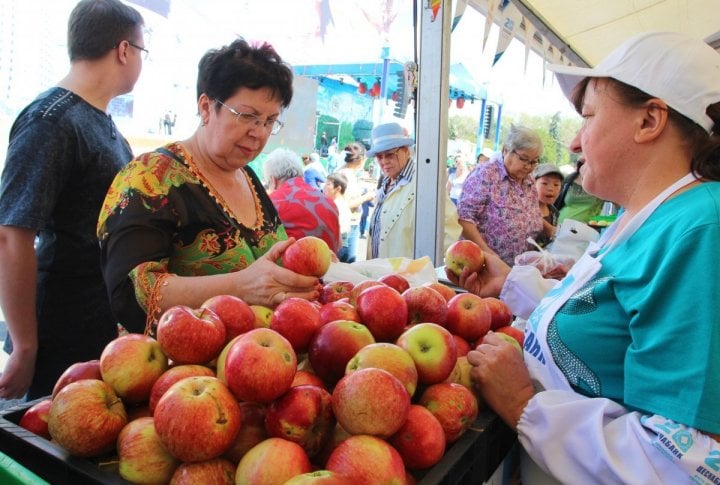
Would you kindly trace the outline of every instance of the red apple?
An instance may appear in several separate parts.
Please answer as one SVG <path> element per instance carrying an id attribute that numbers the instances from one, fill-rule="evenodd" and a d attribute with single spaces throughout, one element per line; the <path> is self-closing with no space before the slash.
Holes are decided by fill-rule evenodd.
<path id="1" fill-rule="evenodd" d="M 410 397 L 412 397 L 417 387 L 418 375 L 413 359 L 406 350 L 394 344 L 381 342 L 368 345 L 360 349 L 348 363 L 346 369 L 346 375 L 359 370 L 369 368 L 379 368 L 388 371 L 399 380 L 405 387 Z"/>
<path id="2" fill-rule="evenodd" d="M 453 337 L 456 343 L 457 355 L 458 357 L 466 355 L 472 348 L 471 344 L 465 339 L 453 333 Z"/>
<path id="3" fill-rule="evenodd" d="M 298 239 L 285 250 L 282 256 L 282 265 L 286 268 L 303 275 L 320 277 L 324 276 L 328 269 L 332 260 L 332 252 L 325 241 L 320 238 L 312 236 L 306 236 Z"/>
<path id="4" fill-rule="evenodd" d="M 450 300 L 457 293 L 452 288 L 440 282 L 432 281 L 434 282 L 428 282 L 423 284 L 422 286 L 427 286 L 437 291 L 445 298 L 446 302 Z"/>
<path id="5" fill-rule="evenodd" d="M 235 472 L 236 468 L 234 464 L 228 460 L 220 458 L 216 458 L 210 460 L 192 463 L 184 463 L 180 465 L 173 475 L 169 485 L 196 485 L 201 484 L 224 485 L 235 485 Z"/>
<path id="6" fill-rule="evenodd" d="M 252 329 L 255 328 L 255 314 L 249 304 L 240 298 L 232 295 L 223 294 L 211 297 L 202 304 L 200 308 L 207 308 L 213 311 L 221 320 L 225 326 L 225 342 L 227 343 L 235 337 Z"/>
<path id="7" fill-rule="evenodd" d="M 360 282 L 355 285 L 352 290 L 349 299 L 349 303 L 355 307 L 357 306 L 357 298 L 361 292 L 368 288 L 375 286 L 388 286 L 376 280 L 368 279 Z"/>
<path id="8" fill-rule="evenodd" d="M 322 324 L 319 309 L 312 303 L 305 299 L 292 297 L 284 300 L 276 307 L 270 321 L 270 329 L 277 332 L 288 340 L 296 354 L 298 354 L 306 352 L 311 339 L 316 331 Z"/>
<path id="9" fill-rule="evenodd" d="M 126 411 L 121 400 L 107 383 L 94 379 L 86 379 L 71 383 L 61 389 L 52 401 L 48 421 L 49 432 L 53 440 L 68 451 L 72 455 L 82 457 L 92 457 L 101 455 L 115 449 L 117 438 L 127 421 Z"/>
<path id="10" fill-rule="evenodd" d="M 225 326 L 218 316 L 211 310 L 207 308 L 201 308 L 196 310 L 184 305 L 177 305 L 166 310 L 159 320 L 156 333 L 158 342 L 165 353 L 175 364 L 205 364 L 217 357 L 225 344 Z"/>
<path id="11" fill-rule="evenodd" d="M 248 451 L 240 461 L 236 470 L 235 480 L 237 484 L 260 485 L 272 485 L 283 484 L 294 476 L 310 472 L 312 470 L 312 466 L 306 453 L 301 446 L 294 442 L 280 438 L 274 437 L 263 441 Z"/>
<path id="12" fill-rule="evenodd" d="M 270 329 L 259 328 L 240 335 L 228 351 L 225 363 L 224 375 L 228 386 L 238 400 L 268 403 L 279 397 L 289 389 L 295 374 L 297 366 L 297 357 L 289 341 L 277 332 Z"/>
<path id="13" fill-rule="evenodd" d="M 350 482 L 345 478 L 334 472 L 327 470 L 318 470 L 298 475 L 287 481 L 286 481 L 284 485 L 350 485 Z"/>
<path id="14" fill-rule="evenodd" d="M 445 452 L 445 436 L 443 427 L 435 416 L 425 407 L 414 404 L 410 407 L 405 424 L 388 440 L 400 454 L 406 467 L 415 470 L 426 469 L 438 463 L 442 458 Z"/>
<path id="15" fill-rule="evenodd" d="M 261 305 L 250 305 L 255 315 L 255 319 L 254 328 L 269 328 L 270 324 L 270 321 L 273 311 L 271 308 Z"/>
<path id="16" fill-rule="evenodd" d="M 117 442 L 118 464 L 118 472 L 124 479 L 134 483 L 165 483 L 169 482 L 180 462 L 171 455 L 162 443 L 154 427 L 154 421 L 152 417 L 144 417 L 129 422 L 119 434 Z"/>
<path id="17" fill-rule="evenodd" d="M 445 265 L 447 269 L 455 275 L 459 277 L 465 268 L 468 268 L 470 272 L 476 272 L 480 270 L 484 264 L 485 259 L 483 250 L 473 241 L 462 239 L 451 244 L 446 251 L 445 256 Z"/>
<path id="18" fill-rule="evenodd" d="M 358 295 L 356 307 L 363 323 L 371 332 L 376 341 L 394 341 L 403 332 L 408 320 L 408 311 L 407 304 L 399 292 L 385 285 L 371 287 L 364 290 Z"/>
<path id="19" fill-rule="evenodd" d="M 418 403 L 428 409 L 438 419 L 444 430 L 447 444 L 454 443 L 474 422 L 478 413 L 478 402 L 472 391 L 463 385 L 452 383 L 440 383 L 429 386 L 423 393 Z"/>
<path id="20" fill-rule="evenodd" d="M 147 400 L 155 382 L 168 368 L 167 358 L 157 341 L 151 337 L 140 334 L 126 334 L 113 340 L 106 345 L 100 357 L 100 368 L 103 380 L 112 387 L 116 394 L 129 404 L 136 404 Z"/>
<path id="21" fill-rule="evenodd" d="M 292 387 L 303 385 L 313 385 L 321 388 L 326 389 L 326 386 L 323 380 L 318 376 L 312 372 L 298 368 L 293 379 L 291 386 Z"/>
<path id="22" fill-rule="evenodd" d="M 172 367 L 164 372 L 155 382 L 151 390 L 148 405 L 151 412 L 154 412 L 157 403 L 164 393 L 175 383 L 187 377 L 200 376 L 215 376 L 214 372 L 209 368 L 205 366 L 194 364 L 185 364 Z"/>
<path id="23" fill-rule="evenodd" d="M 325 304 L 347 298 L 349 299 L 352 290 L 354 286 L 352 282 L 348 281 L 337 281 L 333 282 L 329 282 L 324 285 L 319 298 L 320 303 Z"/>
<path id="24" fill-rule="evenodd" d="M 48 440 L 51 439 L 48 429 L 48 421 L 51 404 L 51 399 L 44 399 L 33 405 L 24 412 L 19 422 L 19 426 Z"/>
<path id="25" fill-rule="evenodd" d="M 491 323 L 491 316 L 489 308 L 485 303 L 483 298 L 471 293 L 460 293 L 451 299 L 447 304 L 447 315 L 445 327 L 452 333 L 456 334 L 470 342 L 475 341 L 481 338 L 489 331 Z"/>
<path id="26" fill-rule="evenodd" d="M 309 360 L 315 373 L 325 382 L 328 387 L 332 387 L 340 378 L 344 376 L 347 364 L 350 360 L 362 347 L 376 342 L 367 327 L 357 322 L 338 320 L 323 325 L 317 332 L 311 341 L 308 353 Z"/>
<path id="27" fill-rule="evenodd" d="M 518 328 L 509 325 L 507 326 L 502 326 L 495 329 L 494 331 L 498 336 L 502 338 L 502 334 L 508 335 L 514 339 L 518 343 L 521 352 L 524 344 L 524 332 Z"/>
<path id="28" fill-rule="evenodd" d="M 154 413 L 155 427 L 161 440 L 171 454 L 184 462 L 197 462 L 215 458 L 227 451 L 234 442 L 241 425 L 242 416 L 236 399 L 224 384 L 215 377 L 199 376 L 185 378 L 172 385 L 159 400 Z"/>
<path id="29" fill-rule="evenodd" d="M 354 435 L 363 434 L 378 436 L 386 438 L 395 433 L 405 421 L 410 403 L 410 397 L 404 385 L 395 377 L 385 370 L 374 368 L 367 368 L 350 373 L 341 379 L 334 388 L 332 395 L 332 407 L 338 421 L 345 430 Z"/>
<path id="30" fill-rule="evenodd" d="M 51 397 L 54 398 L 60 390 L 66 385 L 72 382 L 83 379 L 93 379 L 102 380 L 102 377 L 100 369 L 100 363 L 99 359 L 95 359 L 87 361 L 75 363 L 69 366 L 61 375 L 56 382 Z"/>
<path id="31" fill-rule="evenodd" d="M 242 425 L 238 434 L 232 446 L 225 452 L 223 456 L 232 462 L 237 464 L 247 451 L 269 437 L 265 428 L 265 417 L 267 410 L 266 405 L 247 401 L 239 402 L 239 406 L 242 414 Z"/>
<path id="32" fill-rule="evenodd" d="M 488 297 L 483 299 L 490 310 L 491 316 L 491 330 L 495 330 L 497 328 L 510 325 L 513 320 L 513 316 L 512 312 L 505 302 L 495 297 Z"/>
<path id="33" fill-rule="evenodd" d="M 329 457 L 325 468 L 346 478 L 348 483 L 361 484 L 405 484 L 406 470 L 400 454 L 386 441 L 373 436 L 363 435 L 357 435 L 350 437 L 338 444 Z"/>
<path id="34" fill-rule="evenodd" d="M 441 325 L 445 324 L 447 309 L 447 302 L 441 294 L 432 288 L 424 286 L 408 288 L 407 290 L 401 294 L 407 305 L 408 313 L 408 325 L 427 322 L 434 323 Z"/>
<path id="35" fill-rule="evenodd" d="M 450 332 L 441 326 L 433 323 L 421 323 L 408 328 L 398 339 L 396 344 L 406 350 L 414 360 L 418 374 L 418 382 L 422 384 L 431 384 L 444 381 L 452 371 L 456 363 L 457 357 L 457 351 L 455 341 Z"/>
<path id="36" fill-rule="evenodd" d="M 401 294 L 405 291 L 410 288 L 410 284 L 408 280 L 403 276 L 397 273 L 392 273 L 381 276 L 376 280 L 387 285 L 393 288 Z"/>
<path id="37" fill-rule="evenodd" d="M 271 403 L 268 408 L 265 420 L 266 431 L 270 437 L 280 437 L 300 444 L 310 458 L 316 456 L 326 444 L 332 436 L 336 422 L 332 408 L 332 399 L 330 393 L 321 387 L 309 385 L 293 387 L 280 397 Z"/>
<path id="38" fill-rule="evenodd" d="M 323 324 L 338 320 L 344 320 L 355 321 L 361 323 L 360 317 L 355 307 L 345 300 L 341 300 L 323 304 L 320 309 L 320 317 Z"/>

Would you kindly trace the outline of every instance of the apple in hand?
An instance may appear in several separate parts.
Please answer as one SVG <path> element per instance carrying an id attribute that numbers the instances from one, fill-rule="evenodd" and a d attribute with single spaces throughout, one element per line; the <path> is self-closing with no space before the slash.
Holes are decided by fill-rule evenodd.
<path id="1" fill-rule="evenodd" d="M 360 317 L 355 307 L 348 302 L 349 301 L 336 301 L 323 304 L 320 309 L 320 317 L 323 324 L 338 320 L 344 320 L 355 321 L 361 323 Z"/>
<path id="2" fill-rule="evenodd" d="M 48 440 L 52 439 L 48 430 L 48 421 L 51 404 L 51 399 L 45 399 L 38 402 L 26 410 L 23 414 L 19 422 L 19 426 Z"/>
<path id="3" fill-rule="evenodd" d="M 454 443 L 474 422 L 478 413 L 478 402 L 473 392 L 465 386 L 454 383 L 439 383 L 427 387 L 421 396 L 418 404 L 424 406 L 437 418 L 444 430 L 447 444 Z"/>
<path id="4" fill-rule="evenodd" d="M 83 379 L 93 379 L 102 380 L 102 377 L 100 369 L 100 360 L 98 359 L 91 360 L 82 362 L 78 362 L 71 365 L 63 372 L 56 382 L 51 397 L 52 398 L 66 385 L 72 382 Z"/>
<path id="5" fill-rule="evenodd" d="M 447 302 L 443 296 L 435 290 L 429 287 L 423 286 L 408 288 L 407 290 L 401 294 L 407 305 L 408 313 L 408 324 L 412 325 L 414 324 L 427 322 L 434 323 L 444 326 L 445 325 L 447 310 Z"/>
<path id="6" fill-rule="evenodd" d="M 291 441 L 275 437 L 271 437 L 258 444 L 247 452 L 240 461 L 237 467 L 235 476 L 236 484 L 268 485 L 281 484 L 294 477 L 312 471 L 312 466 L 306 453 L 300 445 Z"/>
<path id="7" fill-rule="evenodd" d="M 117 443 L 118 463 L 118 472 L 124 479 L 134 483 L 165 483 L 169 482 L 174 472 L 180 463 L 175 457 L 171 455 L 162 443 L 154 427 L 154 421 L 152 417 L 143 417 L 129 422 L 119 434 Z"/>
<path id="8" fill-rule="evenodd" d="M 297 273 L 308 276 L 323 277 L 328 270 L 332 259 L 332 252 L 326 242 L 320 238 L 313 236 L 306 236 L 298 239 L 284 250 L 282 257 L 282 265 L 286 268 Z"/>
<path id="9" fill-rule="evenodd" d="M 397 273 L 390 273 L 392 274 L 387 274 L 380 277 L 376 280 L 387 285 L 393 288 L 401 294 L 405 291 L 410 288 L 410 284 L 408 280 L 403 276 Z"/>
<path id="10" fill-rule="evenodd" d="M 456 343 L 451 333 L 441 326 L 433 323 L 421 323 L 408 328 L 398 339 L 396 344 L 407 351 L 414 360 L 418 374 L 418 382 L 422 384 L 431 384 L 444 381 L 451 373 L 456 363 L 457 357 Z"/>
<path id="11" fill-rule="evenodd" d="M 402 458 L 396 449 L 384 440 L 373 436 L 363 435 L 357 435 L 350 437 L 339 443 L 329 456 L 325 468 L 347 479 L 347 483 L 362 484 L 406 484 L 406 471 Z"/>
<path id="12" fill-rule="evenodd" d="M 476 341 L 482 337 L 490 330 L 491 320 L 491 316 L 490 311 L 483 298 L 471 293 L 460 293 L 451 299 L 447 304 L 447 315 L 445 327 L 452 333 L 458 335 L 470 342 Z"/>
<path id="13" fill-rule="evenodd" d="M 363 324 L 369 329 L 376 341 L 383 341 L 390 342 L 395 340 L 403 331 L 408 321 L 408 309 L 405 301 L 400 293 L 386 285 L 379 285 L 365 289 L 357 296 L 356 308 Z"/>
<path id="14" fill-rule="evenodd" d="M 227 459 L 219 458 L 193 463 L 183 463 L 177 468 L 170 481 L 170 485 L 196 485 L 201 484 L 224 485 L 235 485 L 235 472 L 236 468 L 234 464 Z"/>
<path id="15" fill-rule="evenodd" d="M 205 301 L 200 308 L 207 308 L 211 310 L 218 316 L 225 326 L 225 344 L 237 336 L 255 328 L 255 314 L 249 304 L 240 298 L 233 295 L 222 294 L 212 297 Z"/>
<path id="16" fill-rule="evenodd" d="M 134 404 L 144 402 L 149 398 L 152 387 L 156 380 L 168 369 L 168 361 L 158 342 L 150 336 L 139 334 L 127 334 L 116 338 L 105 346 L 100 357 L 100 367 L 102 379 L 111 386 L 118 396 L 122 398 L 125 403 Z"/>
<path id="17" fill-rule="evenodd" d="M 151 389 L 148 405 L 151 413 L 154 412 L 157 403 L 165 392 L 175 383 L 187 377 L 202 376 L 215 376 L 214 372 L 209 368 L 205 366 L 194 364 L 185 364 L 169 368 L 156 380 Z"/>
<path id="18" fill-rule="evenodd" d="M 338 422 L 347 432 L 354 435 L 361 434 L 371 435 L 387 438 L 396 432 L 405 421 L 410 403 L 410 397 L 404 385 L 395 377 L 387 371 L 376 368 L 366 368 L 351 373 L 342 378 L 335 387 L 332 394 L 332 407 Z"/>
<path id="19" fill-rule="evenodd" d="M 305 299 L 292 297 L 284 300 L 276 307 L 270 321 L 270 329 L 277 332 L 288 340 L 296 354 L 305 353 L 312 337 L 317 329 L 322 325 L 319 309 L 312 303 Z"/>
<path id="20" fill-rule="evenodd" d="M 123 404 L 110 385 L 101 380 L 91 379 L 84 379 L 69 384 L 59 391 L 52 401 L 48 421 L 48 428 L 52 439 L 72 455 L 82 457 L 92 457 L 101 455 L 115 449 L 117 438 L 127 421 L 127 415 Z"/>
<path id="21" fill-rule="evenodd" d="M 410 406 L 406 421 L 400 429 L 388 441 L 400 454 L 406 467 L 413 470 L 419 470 L 431 467 L 441 460 L 445 452 L 446 441 L 443 427 L 435 416 L 424 406 L 414 404 Z"/>
<path id="22" fill-rule="evenodd" d="M 422 286 L 426 286 L 431 288 L 437 291 L 445 298 L 446 302 L 450 300 L 457 293 L 452 288 L 440 282 L 434 281 L 428 282 L 423 284 Z"/>
<path id="23" fill-rule="evenodd" d="M 480 271 L 485 261 L 484 253 L 480 247 L 473 241 L 463 239 L 453 243 L 447 248 L 445 256 L 445 267 L 456 276 L 459 277 L 465 268 L 468 268 L 471 273 Z"/>
<path id="24" fill-rule="evenodd" d="M 259 328 L 240 335 L 230 348 L 226 356 L 224 371 L 225 381 L 232 392 L 238 400 L 268 403 L 276 399 L 289 389 L 293 380 L 297 366 L 297 357 L 289 341 L 277 332 L 270 329 Z"/>
<path id="25" fill-rule="evenodd" d="M 226 342 L 226 333 L 225 326 L 218 316 L 211 310 L 207 308 L 194 309 L 183 305 L 176 305 L 166 310 L 159 320 L 156 331 L 158 343 L 167 356 L 176 364 L 205 364 L 217 357 Z"/>
<path id="26" fill-rule="evenodd" d="M 268 406 L 265 421 L 266 431 L 270 437 L 280 437 L 300 444 L 306 452 L 311 459 L 320 452 L 332 436 L 336 423 L 332 408 L 332 399 L 330 393 L 323 388 L 310 385 L 294 386 Z"/>
<path id="27" fill-rule="evenodd" d="M 325 382 L 328 387 L 332 387 L 337 381 L 345 375 L 346 366 L 352 357 L 365 346 L 376 342 L 366 325 L 351 321 L 338 320 L 327 323 L 320 328 L 311 341 L 308 352 L 309 360 L 315 373 Z"/>
<path id="28" fill-rule="evenodd" d="M 241 426 L 242 416 L 236 399 L 223 383 L 214 377 L 199 376 L 185 378 L 172 385 L 158 401 L 154 414 L 155 428 L 162 442 L 172 455 L 185 462 L 198 462 L 218 457 L 231 447 Z"/>
<path id="29" fill-rule="evenodd" d="M 325 304 L 347 298 L 349 299 L 351 293 L 354 286 L 352 282 L 348 281 L 336 281 L 327 283 L 324 285 L 319 298 L 320 303 Z"/>
<path id="30" fill-rule="evenodd" d="M 405 387 L 410 397 L 412 397 L 417 387 L 418 375 L 414 361 L 408 352 L 404 349 L 394 344 L 381 342 L 368 345 L 360 349 L 348 363 L 346 369 L 346 375 L 359 370 L 369 368 L 379 368 L 387 371 L 397 378 Z"/>

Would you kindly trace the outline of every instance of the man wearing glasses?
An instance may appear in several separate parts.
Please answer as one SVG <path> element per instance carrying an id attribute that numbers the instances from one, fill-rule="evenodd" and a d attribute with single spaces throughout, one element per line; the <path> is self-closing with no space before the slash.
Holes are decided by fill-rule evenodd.
<path id="1" fill-rule="evenodd" d="M 19 114 L 11 130 L 6 162 L 0 186 L 0 302 L 6 319 L 11 342 L 5 342 L 10 356 L 0 380 L 0 398 L 19 398 L 26 394 L 31 399 L 50 394 L 59 375 L 72 363 L 98 358 L 105 345 L 117 336 L 117 327 L 111 311 L 100 267 L 100 252 L 96 232 L 97 218 L 106 193 L 115 175 L 132 157 L 132 150 L 107 113 L 111 99 L 132 90 L 140 74 L 146 49 L 143 38 L 143 19 L 139 12 L 118 0 L 82 0 L 74 8 L 68 21 L 68 51 L 71 65 L 68 74 L 55 86 L 41 94 Z"/>
<path id="2" fill-rule="evenodd" d="M 374 156 L 383 176 L 376 195 L 375 207 L 370 226 L 370 237 L 367 253 L 367 258 L 414 257 L 414 236 L 416 185 L 414 180 L 415 170 L 415 163 L 411 149 L 414 142 L 397 122 L 377 125 L 372 131 L 372 147 L 367 156 Z M 455 207 L 445 193 L 445 248 L 458 239 L 460 232 Z"/>
<path id="3" fill-rule="evenodd" d="M 478 165 L 467 178 L 463 186 L 463 190 L 458 202 L 458 211 L 463 238 L 476 242 L 484 251 L 496 254 L 508 264 L 512 266 L 516 256 L 530 249 L 527 241 L 528 237 L 536 238 L 541 232 L 543 227 L 537 192 L 534 185 L 533 170 L 539 164 L 543 149 L 542 141 L 536 133 L 528 128 L 520 126 L 511 126 L 502 150 L 486 163 Z"/>

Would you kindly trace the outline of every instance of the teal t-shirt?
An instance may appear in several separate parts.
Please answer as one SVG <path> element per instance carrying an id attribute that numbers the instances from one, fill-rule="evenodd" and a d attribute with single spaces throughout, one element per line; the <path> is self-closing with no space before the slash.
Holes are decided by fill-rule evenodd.
<path id="1" fill-rule="evenodd" d="M 707 432 L 720 433 L 720 331 L 720 182 L 708 182 L 692 188 L 662 204 L 636 233 L 605 256 L 599 273 L 561 308 L 548 328 L 548 342 L 556 362 L 576 389 L 583 394 L 610 398 L 630 408 L 650 414 L 657 414 Z"/>

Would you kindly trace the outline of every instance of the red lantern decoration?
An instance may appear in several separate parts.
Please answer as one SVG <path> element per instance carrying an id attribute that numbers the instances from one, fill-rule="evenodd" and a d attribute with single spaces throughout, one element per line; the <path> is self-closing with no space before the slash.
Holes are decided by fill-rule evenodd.
<path id="1" fill-rule="evenodd" d="M 380 95 L 380 91 L 381 87 L 380 82 L 375 82 L 372 87 L 370 94 L 374 97 L 378 97 Z"/>
<path id="2" fill-rule="evenodd" d="M 394 91 L 391 96 L 392 101 L 397 102 L 399 98 L 399 95 L 397 91 Z"/>
<path id="3" fill-rule="evenodd" d="M 368 88 L 366 83 L 364 82 L 360 82 L 357 89 L 359 94 L 364 94 L 367 92 Z"/>
<path id="4" fill-rule="evenodd" d="M 456 101 L 456 105 L 458 109 L 462 109 L 465 103 L 465 98 L 461 97 L 458 97 Z"/>

